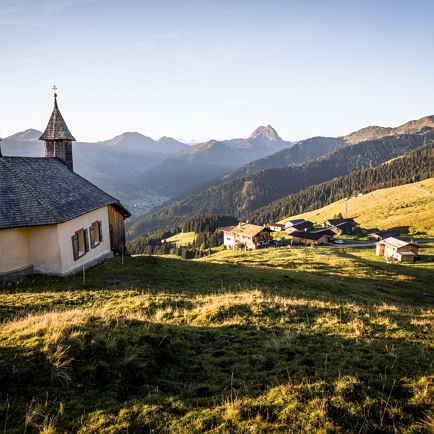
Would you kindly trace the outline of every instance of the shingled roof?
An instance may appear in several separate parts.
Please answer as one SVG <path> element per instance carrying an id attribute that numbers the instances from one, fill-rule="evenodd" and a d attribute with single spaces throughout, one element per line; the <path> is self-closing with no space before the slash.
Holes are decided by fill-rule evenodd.
<path id="1" fill-rule="evenodd" d="M 107 205 L 113 205 L 126 217 L 130 216 L 129 212 L 123 207 L 119 201 L 101 190 L 82 177 L 70 170 L 61 162 L 54 158 L 14 157 L 0 157 L 0 229 L 7 228 L 58 224 L 72 219 Z"/>
<path id="2" fill-rule="evenodd" d="M 223 232 L 226 232 L 242 234 L 254 237 L 256 235 L 264 230 L 270 232 L 270 229 L 265 227 L 247 223 L 241 223 L 241 221 L 238 225 L 229 227 L 222 229 Z"/>
<path id="3" fill-rule="evenodd" d="M 55 94 L 54 106 L 53 111 L 50 118 L 47 126 L 45 132 L 41 135 L 40 140 L 66 140 L 75 141 L 75 139 L 70 132 L 62 116 L 58 107 L 57 101 L 57 97 Z"/>
<path id="4" fill-rule="evenodd" d="M 410 245 L 418 247 L 417 246 L 417 245 L 411 242 L 408 242 L 404 240 L 398 238 L 392 237 L 388 237 L 390 238 L 387 238 L 378 242 L 377 244 L 387 244 L 393 247 L 398 249 L 402 247 Z"/>

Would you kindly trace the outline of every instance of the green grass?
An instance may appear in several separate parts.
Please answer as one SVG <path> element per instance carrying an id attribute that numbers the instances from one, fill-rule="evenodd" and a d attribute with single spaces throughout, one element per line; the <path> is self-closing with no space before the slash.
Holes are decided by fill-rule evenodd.
<path id="1" fill-rule="evenodd" d="M 197 236 L 198 235 L 194 232 L 188 232 L 184 233 L 183 232 L 179 233 L 174 235 L 175 236 L 170 237 L 165 240 L 167 242 L 175 243 L 177 247 L 182 246 L 186 246 L 193 243 Z"/>
<path id="2" fill-rule="evenodd" d="M 5 284 L 0 294 L 0 314 L 3 320 L 0 331 L 0 428 L 9 433 L 34 432 L 128 433 L 157 432 L 169 433 L 362 432 L 430 432 L 433 428 L 433 289 L 434 268 L 432 261 L 413 264 L 387 264 L 370 249 L 317 248 L 267 249 L 251 252 L 223 251 L 201 260 L 187 261 L 168 257 L 140 256 L 126 258 L 123 266 L 118 258 L 87 272 L 85 287 L 80 275 L 64 279 L 40 277 L 18 284 Z M 425 245 L 421 252 L 425 259 L 434 255 L 433 245 Z"/>
<path id="3" fill-rule="evenodd" d="M 365 229 L 385 229 L 396 228 L 413 234 L 434 237 L 434 177 L 420 182 L 385 189 L 381 189 L 347 201 L 348 216 L 356 219 Z M 340 213 L 345 214 L 344 200 L 340 200 L 317 210 L 286 218 L 281 221 L 298 218 L 304 218 L 320 224 Z"/>

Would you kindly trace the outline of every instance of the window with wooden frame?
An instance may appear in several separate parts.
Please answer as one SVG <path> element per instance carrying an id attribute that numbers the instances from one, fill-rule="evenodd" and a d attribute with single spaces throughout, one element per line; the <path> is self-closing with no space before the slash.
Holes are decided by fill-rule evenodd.
<path id="1" fill-rule="evenodd" d="M 92 249 L 96 247 L 103 241 L 102 232 L 102 222 L 100 221 L 97 221 L 93 222 L 89 229 L 90 235 L 90 241 L 91 247 Z"/>
<path id="2" fill-rule="evenodd" d="M 79 230 L 75 232 L 75 233 L 72 237 L 72 244 L 74 260 L 77 260 L 84 256 L 89 250 L 88 239 L 88 230 L 83 228 Z"/>

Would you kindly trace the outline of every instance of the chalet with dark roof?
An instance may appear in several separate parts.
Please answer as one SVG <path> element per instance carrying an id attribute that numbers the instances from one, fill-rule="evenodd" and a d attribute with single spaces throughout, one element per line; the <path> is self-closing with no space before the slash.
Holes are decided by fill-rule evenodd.
<path id="1" fill-rule="evenodd" d="M 393 238 L 399 237 L 400 233 L 394 230 L 386 230 L 384 231 L 379 231 L 371 233 L 368 234 L 368 239 L 374 241 L 380 241 L 390 237 L 395 237 Z"/>
<path id="2" fill-rule="evenodd" d="M 324 228 L 330 229 L 334 232 L 339 235 L 343 235 L 350 234 L 359 228 L 359 224 L 351 218 L 345 219 L 331 219 L 324 222 L 323 225 Z"/>
<path id="3" fill-rule="evenodd" d="M 304 220 L 300 222 L 292 224 L 292 225 L 287 227 L 286 230 L 289 234 L 290 233 L 294 231 L 303 231 L 301 230 L 307 231 L 313 228 L 314 225 L 313 222 L 312 222 Z"/>
<path id="4" fill-rule="evenodd" d="M 70 132 L 59 110 L 55 93 L 54 108 L 45 131 L 40 138 L 45 142 L 45 157 L 8 157 L 0 155 L 0 252 L 0 275 L 10 278 L 34 272 L 62 275 L 67 275 L 104 260 L 125 249 L 125 237 L 124 220 L 131 215 L 119 201 L 77 174 L 73 170 L 72 143 L 75 139 Z"/>
<path id="5" fill-rule="evenodd" d="M 332 236 L 328 230 L 322 230 L 313 232 L 299 231 L 294 231 L 289 234 L 292 238 L 292 244 L 315 245 L 323 244 L 327 244 Z"/>
<path id="6" fill-rule="evenodd" d="M 285 228 L 287 229 L 294 226 L 302 223 L 306 221 L 305 219 L 293 219 L 285 222 Z"/>

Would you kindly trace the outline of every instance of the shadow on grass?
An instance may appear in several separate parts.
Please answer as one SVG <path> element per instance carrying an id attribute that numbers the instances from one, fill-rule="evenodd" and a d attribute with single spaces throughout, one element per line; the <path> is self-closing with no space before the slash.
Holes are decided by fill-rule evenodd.
<path id="1" fill-rule="evenodd" d="M 434 303 L 434 295 L 430 289 L 433 275 L 432 271 L 419 269 L 409 266 L 392 266 L 361 258 L 346 251 L 336 250 L 336 255 L 354 260 L 373 270 L 385 272 L 380 276 L 360 277 L 343 274 L 327 274 L 331 267 L 324 267 L 319 263 L 321 269 L 314 272 L 300 271 L 292 269 L 277 269 L 265 266 L 256 267 L 242 264 L 231 264 L 190 261 L 152 256 L 127 257 L 123 265 L 119 257 L 87 271 L 85 286 L 81 275 L 63 278 L 36 276 L 32 279 L 5 286 L 4 293 L 73 291 L 118 290 L 132 289 L 152 293 L 179 294 L 189 296 L 257 289 L 266 294 L 313 298 L 314 297 L 326 300 L 334 299 L 344 301 L 386 302 L 425 305 Z M 409 279 L 395 279 L 399 275 L 404 276 Z"/>
<path id="2" fill-rule="evenodd" d="M 420 269 L 413 266 L 420 261 L 412 262 L 388 263 L 383 259 L 380 261 L 375 261 L 355 255 L 346 250 L 343 250 L 337 253 L 337 255 L 353 260 L 358 263 L 363 264 L 371 268 L 383 271 L 407 276 L 413 278 L 416 284 L 419 283 L 425 287 L 425 292 L 431 292 L 431 283 L 434 278 L 434 270 L 428 269 Z M 422 254 L 421 256 L 425 258 Z"/>
<path id="3" fill-rule="evenodd" d="M 213 406 L 233 395 L 240 399 L 259 397 L 272 387 L 283 385 L 297 385 L 301 387 L 299 394 L 294 396 L 299 405 L 292 410 L 299 411 L 313 399 L 329 398 L 342 392 L 336 384 L 345 375 L 358 379 L 345 393 L 345 401 L 361 408 L 359 412 L 338 410 L 330 400 L 324 415 L 346 431 L 356 426 L 371 426 L 380 413 L 381 400 L 387 399 L 392 413 L 386 415 L 385 422 L 394 426 L 393 409 L 406 404 L 407 413 L 405 417 L 399 416 L 400 423 L 421 416 L 426 407 L 412 407 L 407 404 L 410 394 L 401 381 L 403 377 L 412 375 L 416 363 L 421 376 L 430 370 L 430 355 L 417 346 L 407 342 L 397 341 L 393 353 L 384 341 L 370 338 L 346 339 L 310 329 L 303 333 L 289 335 L 279 328 L 272 329 L 250 325 L 217 327 L 165 325 L 138 320 L 108 320 L 93 316 L 84 324 L 67 327 L 56 340 L 40 347 L 24 346 L 0 347 L 0 422 L 11 431 L 22 432 L 26 415 L 35 410 L 27 432 L 33 432 L 42 422 L 41 417 L 52 416 L 53 423 L 59 431 L 75 432 L 88 413 L 99 411 L 105 413 L 116 412 L 128 402 L 140 402 L 164 409 L 166 399 L 182 402 L 173 409 L 167 406 L 171 419 L 180 418 L 190 411 Z M 308 311 L 311 322 L 323 314 L 325 310 L 298 307 L 297 315 L 302 319 Z M 227 311 L 226 315 L 251 314 L 249 305 L 240 305 L 237 311 Z M 270 409 L 257 407 L 257 418 L 276 411 L 275 404 L 269 402 Z M 151 414 L 145 422 L 151 424 L 162 424 L 157 411 L 153 419 Z M 321 381 L 323 385 L 314 393 L 307 385 Z M 142 432 L 147 428 L 157 429 L 158 425 L 143 426 L 139 429 L 128 432 Z M 64 411 L 59 413 L 59 403 L 63 403 Z M 365 408 L 367 397 L 371 403 Z"/>

